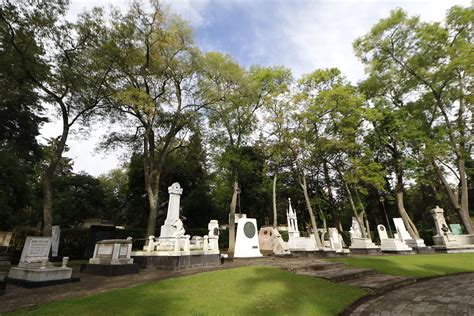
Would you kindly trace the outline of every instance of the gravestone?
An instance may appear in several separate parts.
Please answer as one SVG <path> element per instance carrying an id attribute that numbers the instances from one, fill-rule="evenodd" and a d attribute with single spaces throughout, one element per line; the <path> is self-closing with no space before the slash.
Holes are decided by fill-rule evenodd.
<path id="1" fill-rule="evenodd" d="M 368 254 L 380 252 L 380 248 L 374 244 L 370 238 L 364 238 L 362 233 L 362 229 L 357 221 L 356 217 L 352 217 L 352 225 L 350 229 L 351 242 L 351 246 L 349 248 L 351 252 L 362 254 Z"/>
<path id="2" fill-rule="evenodd" d="M 344 243 L 343 239 L 341 235 L 335 227 L 329 227 L 328 229 L 330 245 L 332 250 L 336 251 L 336 253 L 345 253 L 349 252 L 349 250 L 344 248 Z"/>
<path id="3" fill-rule="evenodd" d="M 380 240 L 381 249 L 383 252 L 398 253 L 408 253 L 412 252 L 412 248 L 410 247 L 402 241 L 398 239 L 388 237 L 386 229 L 384 225 L 378 225 L 377 228 Z"/>
<path id="4" fill-rule="evenodd" d="M 10 232 L 0 231 L 0 266 L 9 266 L 10 264 L 10 258 L 8 254 L 7 253 L 10 243 L 12 236 L 12 232 Z"/>
<path id="5" fill-rule="evenodd" d="M 242 218 L 238 220 L 234 256 L 236 258 L 262 257 L 262 254 L 260 253 L 259 244 L 257 224 L 256 219 L 252 218 Z"/>
<path id="6" fill-rule="evenodd" d="M 114 276 L 131 274 L 135 274 L 139 272 L 139 266 L 132 263 L 135 259 L 131 258 L 132 244 L 132 238 L 128 237 L 127 239 L 122 239 L 102 240 L 97 242 L 95 248 L 93 258 L 89 259 L 89 264 L 81 264 L 81 272 L 99 275 L 110 276 Z"/>
<path id="7" fill-rule="evenodd" d="M 457 235 L 453 234 L 446 222 L 444 215 L 444 210 L 436 205 L 436 208 L 431 211 L 435 223 L 437 234 L 433 238 L 434 244 L 433 248 L 437 251 L 450 253 L 465 252 L 474 252 L 474 234 L 467 234 Z"/>
<path id="8" fill-rule="evenodd" d="M 61 230 L 59 225 L 56 225 L 52 226 L 52 257 L 57 257 L 58 255 L 59 246 L 60 240 L 60 232 Z"/>
<path id="9" fill-rule="evenodd" d="M 426 248 L 426 246 L 423 239 L 413 239 L 407 230 L 404 223 L 402 218 L 393 218 L 393 220 L 397 233 L 399 239 L 410 247 L 413 248 Z"/>
<path id="10" fill-rule="evenodd" d="M 281 235 L 278 230 L 270 226 L 262 227 L 259 232 L 259 237 L 258 235 L 259 241 L 260 251 L 263 253 L 281 255 L 286 255 L 290 254 L 287 243 L 283 240 Z"/>
<path id="11" fill-rule="evenodd" d="M 7 280 L 11 283 L 26 287 L 37 287 L 79 281 L 72 278 L 72 269 L 66 266 L 69 259 L 68 257 L 63 257 L 63 265 L 60 267 L 53 266 L 51 262 L 49 262 L 48 257 L 51 249 L 52 239 L 51 237 L 34 237 L 28 236 L 25 242 L 18 267 L 14 267 L 10 269 Z"/>

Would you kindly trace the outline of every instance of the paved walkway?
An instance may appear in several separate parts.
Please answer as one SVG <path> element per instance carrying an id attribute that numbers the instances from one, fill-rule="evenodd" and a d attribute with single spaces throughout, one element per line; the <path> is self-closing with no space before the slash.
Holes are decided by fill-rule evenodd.
<path id="1" fill-rule="evenodd" d="M 474 273 L 468 273 L 431 279 L 407 286 L 393 291 L 378 297 L 364 302 L 353 311 L 350 315 L 474 315 Z"/>

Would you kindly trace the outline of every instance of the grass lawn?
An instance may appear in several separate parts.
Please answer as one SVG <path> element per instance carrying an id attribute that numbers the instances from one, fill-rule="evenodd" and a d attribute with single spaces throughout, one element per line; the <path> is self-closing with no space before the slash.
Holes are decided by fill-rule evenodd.
<path id="1" fill-rule="evenodd" d="M 284 315 L 333 315 L 337 314 L 357 299 L 366 294 L 363 290 L 345 285 L 333 283 L 313 277 L 297 275 L 292 273 L 274 268 L 262 267 L 243 267 L 234 269 L 216 271 L 160 281 L 128 288 L 114 290 L 81 298 L 64 300 L 43 305 L 36 309 L 15 311 L 12 315 L 149 315 L 252 315 L 261 314 Z"/>
<path id="2" fill-rule="evenodd" d="M 403 275 L 420 277 L 437 276 L 461 272 L 474 272 L 474 253 L 467 253 L 465 254 L 443 254 L 421 255 L 389 256 L 366 256 L 350 258 L 340 258 L 330 259 L 333 261 L 342 262 L 348 265 L 356 267 L 373 269 L 381 273 L 396 275 Z"/>

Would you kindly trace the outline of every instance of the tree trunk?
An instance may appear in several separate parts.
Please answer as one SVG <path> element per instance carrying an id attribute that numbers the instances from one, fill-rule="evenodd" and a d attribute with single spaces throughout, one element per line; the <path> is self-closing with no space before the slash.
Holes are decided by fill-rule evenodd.
<path id="1" fill-rule="evenodd" d="M 273 195 L 273 227 L 276 228 L 277 226 L 277 206 L 276 201 L 277 201 L 276 197 L 276 193 L 277 177 L 278 177 L 277 173 L 274 174 L 273 183 L 272 193 Z"/>
<path id="2" fill-rule="evenodd" d="M 52 236 L 52 219 L 53 221 L 52 196 L 52 181 L 57 168 L 61 160 L 62 156 L 66 143 L 69 131 L 69 119 L 67 115 L 67 111 L 64 105 L 65 104 L 61 104 L 63 127 L 62 133 L 57 143 L 53 142 L 52 146 L 55 146 L 55 148 L 53 147 L 51 160 L 44 173 L 41 180 L 42 182 L 43 204 L 43 226 L 42 235 L 46 237 Z"/>
<path id="3" fill-rule="evenodd" d="M 310 218 L 316 243 L 318 247 L 318 248 L 322 248 L 322 244 L 321 240 L 319 236 L 318 230 L 315 218 L 311 204 L 308 193 L 307 186 L 306 178 L 303 174 L 300 181 L 300 185 L 303 190 L 304 195 L 307 208 Z"/>
<path id="4" fill-rule="evenodd" d="M 47 172 L 43 175 L 42 182 L 43 204 L 43 224 L 42 235 L 46 237 L 52 236 L 52 185 L 51 183 L 52 179 L 52 175 Z"/>
<path id="5" fill-rule="evenodd" d="M 419 239 L 419 233 L 416 227 L 406 211 L 404 207 L 404 203 L 403 201 L 404 197 L 404 193 L 403 190 L 397 191 L 396 194 L 398 210 L 401 217 L 410 235 L 413 239 Z"/>
<path id="6" fill-rule="evenodd" d="M 323 164 L 325 180 L 327 188 L 328 194 L 328 199 L 330 203 L 331 212 L 332 216 L 332 220 L 334 227 L 336 227 L 340 234 L 343 230 L 339 215 L 337 211 L 335 206 L 334 199 L 332 191 L 332 187 L 329 175 L 329 173 L 326 161 L 325 160 Z"/>
<path id="7" fill-rule="evenodd" d="M 230 205 L 229 220 L 229 242 L 228 253 L 233 255 L 235 248 L 235 214 L 237 202 L 237 198 L 239 187 L 238 179 L 236 177 L 234 180 L 233 193 Z"/>
<path id="8" fill-rule="evenodd" d="M 361 229 L 363 238 L 369 238 L 368 232 L 368 228 L 366 226 L 364 222 L 364 212 L 363 210 L 360 214 L 358 211 L 355 205 L 352 194 L 349 187 L 344 179 L 342 179 L 346 191 L 348 195 L 349 201 L 355 217 Z"/>
<path id="9" fill-rule="evenodd" d="M 146 232 L 146 236 L 156 235 L 156 224 L 158 211 L 159 189 L 160 177 L 161 173 L 156 170 L 153 170 L 153 162 L 152 162 L 145 158 L 144 160 L 145 174 L 145 186 L 147 194 L 149 205 L 149 210 L 147 226 Z"/>
<path id="10" fill-rule="evenodd" d="M 474 234 L 474 231 L 471 219 L 470 220 L 468 209 L 464 209 L 459 203 L 458 199 L 456 195 L 451 188 L 444 175 L 442 171 L 438 166 L 435 161 L 432 161 L 432 164 L 447 193 L 447 194 L 452 205 L 459 215 L 463 225 L 468 235 L 469 234 Z M 464 162 L 459 161 L 460 175 L 463 174 L 464 178 L 466 177 L 464 167 Z M 463 192 L 468 189 L 466 184 L 466 189 L 463 188 L 463 185 L 461 185 L 461 195 L 465 194 L 465 198 L 461 196 L 461 201 L 466 198 L 467 198 L 467 194 Z M 468 205 L 466 200 L 464 206 L 467 207 Z M 463 183 L 462 179 L 460 183 Z"/>
<path id="11" fill-rule="evenodd" d="M 396 193 L 397 205 L 399 213 L 410 235 L 414 239 L 420 239 L 419 234 L 417 229 L 413 222 L 409 216 L 404 206 L 404 181 L 403 179 L 404 175 L 404 171 L 400 163 L 400 154 L 396 141 L 392 148 L 393 159 L 395 171 L 397 179 L 396 188 Z"/>

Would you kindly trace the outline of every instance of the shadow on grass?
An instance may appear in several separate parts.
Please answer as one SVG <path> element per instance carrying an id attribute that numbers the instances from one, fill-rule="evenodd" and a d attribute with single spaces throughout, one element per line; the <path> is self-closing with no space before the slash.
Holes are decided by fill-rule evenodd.
<path id="1" fill-rule="evenodd" d="M 345 285 L 333 283 L 317 278 L 297 275 L 274 268 L 262 267 L 244 267 L 233 269 L 216 271 L 160 281 L 128 288 L 114 290 L 96 295 L 46 304 L 37 309 L 28 311 L 22 310 L 17 313 L 33 315 L 55 315 L 59 314 L 78 315 L 221 315 L 225 314 L 238 315 L 272 314 L 283 315 L 335 315 L 366 293 L 362 290 Z"/>

